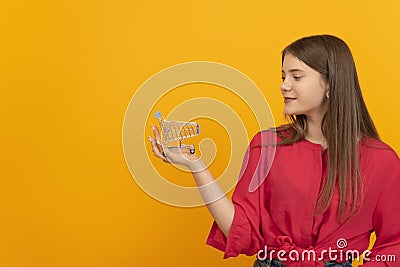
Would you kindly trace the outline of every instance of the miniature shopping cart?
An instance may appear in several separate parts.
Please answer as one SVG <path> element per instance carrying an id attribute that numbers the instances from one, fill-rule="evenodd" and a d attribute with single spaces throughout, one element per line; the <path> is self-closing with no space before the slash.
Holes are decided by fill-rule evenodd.
<path id="1" fill-rule="evenodd" d="M 189 148 L 190 153 L 193 154 L 195 153 L 195 149 L 194 145 L 186 145 L 182 143 L 185 139 L 199 135 L 200 131 L 200 127 L 198 123 L 194 122 L 173 121 L 165 120 L 160 112 L 155 112 L 155 116 L 159 122 L 161 129 L 161 139 L 164 145 L 165 145 L 169 148 Z M 174 146 L 169 146 L 167 145 L 174 141 L 178 144 Z"/>

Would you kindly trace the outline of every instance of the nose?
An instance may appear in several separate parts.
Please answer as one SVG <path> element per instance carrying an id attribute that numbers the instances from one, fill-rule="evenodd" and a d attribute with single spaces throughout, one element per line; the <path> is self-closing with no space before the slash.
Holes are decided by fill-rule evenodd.
<path id="1" fill-rule="evenodd" d="M 291 89 L 291 85 L 287 79 L 284 79 L 280 86 L 281 91 L 290 91 Z"/>

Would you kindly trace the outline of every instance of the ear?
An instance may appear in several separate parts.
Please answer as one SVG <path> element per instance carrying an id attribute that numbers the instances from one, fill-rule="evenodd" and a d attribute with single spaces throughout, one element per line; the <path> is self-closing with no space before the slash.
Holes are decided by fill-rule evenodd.
<path id="1" fill-rule="evenodd" d="M 329 99 L 330 89 L 329 84 L 327 84 L 325 90 L 326 88 L 325 94 L 327 99 Z"/>

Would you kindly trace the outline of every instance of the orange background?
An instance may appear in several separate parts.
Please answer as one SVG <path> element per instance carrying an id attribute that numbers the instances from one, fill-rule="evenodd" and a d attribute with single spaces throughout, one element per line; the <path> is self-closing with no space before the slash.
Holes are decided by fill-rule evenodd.
<path id="1" fill-rule="evenodd" d="M 298 38 L 308 35 L 325 33 L 337 35 L 348 43 L 354 54 L 366 103 L 383 140 L 400 152 L 398 115 L 400 94 L 398 78 L 400 31 L 400 2 L 396 0 L 386 1 L 335 1 L 324 4 L 320 1 L 200 1 L 65 1 L 30 1 L 17 0 L 0 2 L 0 138 L 1 142 L 0 229 L 0 267 L 86 266 L 252 266 L 253 258 L 242 256 L 234 259 L 222 260 L 222 253 L 204 244 L 212 221 L 205 207 L 184 209 L 163 204 L 146 195 L 136 184 L 127 169 L 122 151 L 121 134 L 125 110 L 134 93 L 147 78 L 169 66 L 193 60 L 215 61 L 229 65 L 248 75 L 261 89 L 271 105 L 277 124 L 282 123 L 282 101 L 279 90 L 280 76 L 280 53 L 284 46 Z M 213 139 L 217 145 L 226 141 L 217 136 Z"/>

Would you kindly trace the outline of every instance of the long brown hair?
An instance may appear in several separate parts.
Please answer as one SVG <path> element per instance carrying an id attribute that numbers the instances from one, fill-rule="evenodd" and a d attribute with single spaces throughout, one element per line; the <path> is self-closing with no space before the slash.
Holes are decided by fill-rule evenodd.
<path id="1" fill-rule="evenodd" d="M 285 55 L 290 54 L 296 57 L 313 69 L 319 72 L 329 83 L 329 95 L 328 108 L 322 120 L 321 129 L 328 146 L 328 170 L 325 183 L 318 197 L 316 214 L 323 214 L 328 208 L 332 199 L 336 184 L 339 188 L 340 198 L 338 213 L 341 221 L 345 208 L 345 203 L 350 200 L 353 205 L 351 214 L 354 214 L 358 198 L 362 199 L 363 192 L 362 187 L 362 181 L 359 170 L 358 151 L 358 142 L 364 136 L 379 139 L 377 130 L 369 114 L 362 96 L 355 65 L 350 49 L 343 40 L 331 35 L 317 35 L 299 39 L 285 48 L 282 53 L 282 64 Z M 277 128 L 278 133 L 282 138 L 281 145 L 292 144 L 305 138 L 306 122 L 306 115 L 287 116 L 291 123 Z"/>

